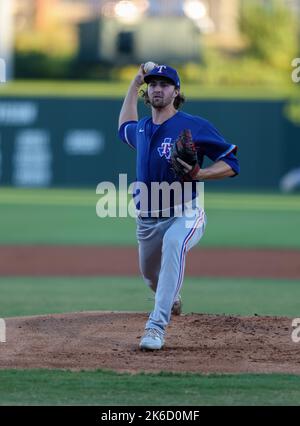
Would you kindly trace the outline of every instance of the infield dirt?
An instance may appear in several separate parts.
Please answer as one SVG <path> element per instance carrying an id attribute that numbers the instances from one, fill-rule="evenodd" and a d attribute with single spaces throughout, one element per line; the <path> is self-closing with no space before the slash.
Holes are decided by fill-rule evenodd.
<path id="1" fill-rule="evenodd" d="M 0 276 L 103 276 L 107 275 L 122 276 L 134 276 L 139 275 L 137 247 L 65 246 L 0 246 Z M 300 250 L 275 250 L 232 248 L 195 248 L 188 253 L 186 265 L 186 275 L 193 276 L 238 277 L 300 279 Z"/>

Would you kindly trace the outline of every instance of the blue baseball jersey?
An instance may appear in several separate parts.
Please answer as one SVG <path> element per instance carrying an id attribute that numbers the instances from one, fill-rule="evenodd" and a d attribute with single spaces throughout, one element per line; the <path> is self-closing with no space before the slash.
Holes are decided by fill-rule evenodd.
<path id="1" fill-rule="evenodd" d="M 196 145 L 198 161 L 200 167 L 202 166 L 205 155 L 214 162 L 221 160 L 227 163 L 237 175 L 239 172 L 239 164 L 236 156 L 237 146 L 232 144 L 227 143 L 223 137 L 211 123 L 203 118 L 178 111 L 175 115 L 170 118 L 160 125 L 153 124 L 151 117 L 145 117 L 138 121 L 129 121 L 122 124 L 119 130 L 119 136 L 122 141 L 136 150 L 136 175 L 137 181 L 145 183 L 150 190 L 151 182 L 166 182 L 171 183 L 179 180 L 175 175 L 171 167 L 170 159 L 171 147 L 177 139 L 183 129 L 191 129 L 192 138 Z"/>

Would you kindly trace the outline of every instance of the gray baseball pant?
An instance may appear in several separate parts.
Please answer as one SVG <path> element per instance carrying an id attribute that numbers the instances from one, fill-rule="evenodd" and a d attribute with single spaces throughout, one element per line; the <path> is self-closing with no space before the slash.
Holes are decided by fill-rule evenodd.
<path id="1" fill-rule="evenodd" d="M 189 209 L 188 213 L 184 212 L 181 217 L 156 218 L 137 218 L 137 238 L 139 246 L 139 262 L 140 270 L 144 279 L 147 284 L 155 293 L 155 304 L 154 309 L 151 313 L 147 322 L 145 328 L 153 328 L 158 330 L 164 334 L 166 327 L 170 321 L 172 307 L 174 302 L 178 299 L 183 281 L 186 255 L 189 250 L 198 243 L 203 235 L 206 224 L 206 216 L 203 209 L 197 208 Z"/>

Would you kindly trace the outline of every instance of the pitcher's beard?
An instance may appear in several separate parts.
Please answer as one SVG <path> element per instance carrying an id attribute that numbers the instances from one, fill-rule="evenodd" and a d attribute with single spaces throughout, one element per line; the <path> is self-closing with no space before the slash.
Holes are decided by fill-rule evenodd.
<path id="1" fill-rule="evenodd" d="M 168 99 L 162 98 L 152 98 L 152 100 L 150 102 L 151 106 L 156 109 L 161 109 L 167 106 L 172 102 L 172 98 Z"/>
<path id="2" fill-rule="evenodd" d="M 160 109 L 164 107 L 165 105 L 164 99 L 162 98 L 153 98 L 151 102 L 151 106 L 156 109 Z"/>

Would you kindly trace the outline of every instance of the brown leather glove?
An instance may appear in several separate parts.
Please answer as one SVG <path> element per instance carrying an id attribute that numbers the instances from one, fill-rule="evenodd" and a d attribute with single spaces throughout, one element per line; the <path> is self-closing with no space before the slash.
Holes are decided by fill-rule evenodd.
<path id="1" fill-rule="evenodd" d="M 195 179 L 197 174 L 200 169 L 198 162 L 196 146 L 192 139 L 191 131 L 188 129 L 184 129 L 181 133 L 176 141 L 173 145 L 171 149 L 171 154 L 170 161 L 171 159 L 172 168 L 176 176 L 178 176 L 182 180 L 188 180 Z M 176 159 L 179 158 L 185 162 L 193 168 L 188 172 L 187 172 L 185 167 Z"/>

